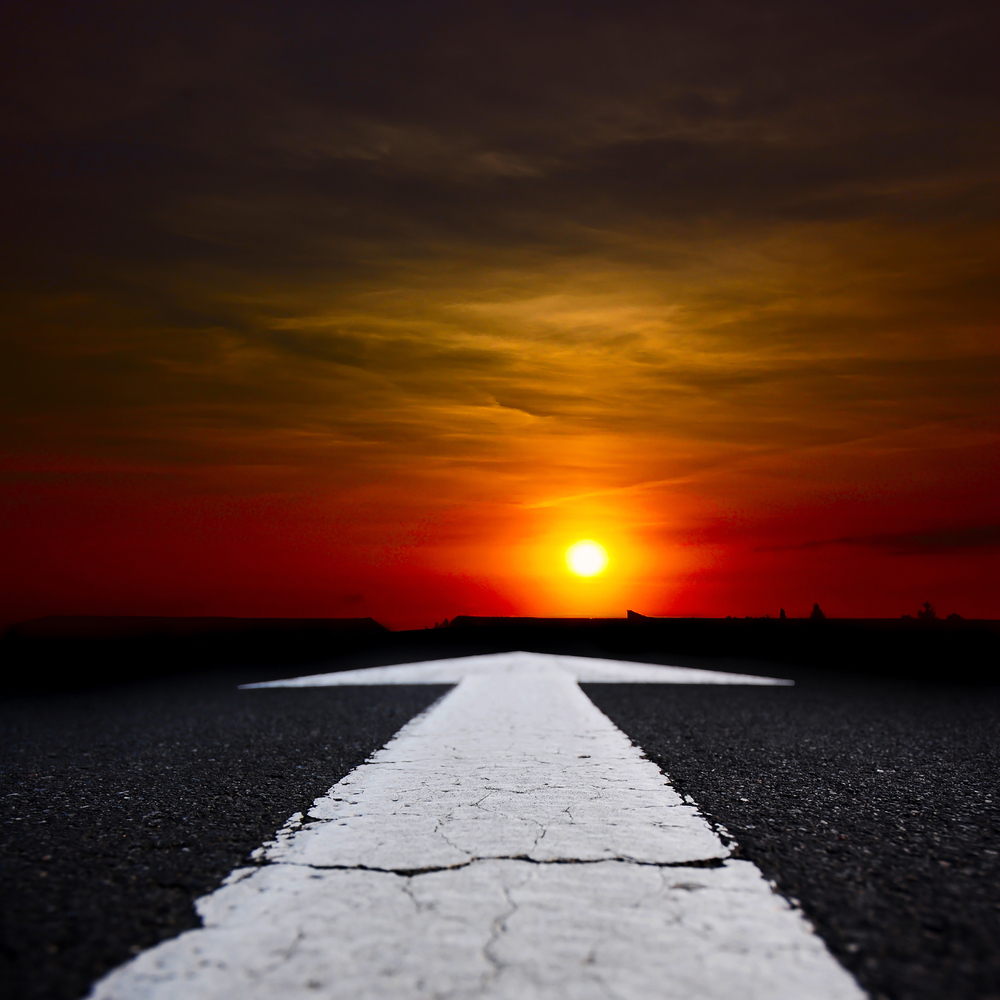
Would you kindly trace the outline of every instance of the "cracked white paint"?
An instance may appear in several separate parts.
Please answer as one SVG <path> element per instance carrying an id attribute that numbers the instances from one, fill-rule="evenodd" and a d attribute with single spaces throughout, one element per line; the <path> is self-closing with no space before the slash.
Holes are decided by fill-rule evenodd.
<path id="1" fill-rule="evenodd" d="M 674 863 L 727 856 L 728 852 L 703 818 L 672 789 L 663 774 L 589 700 L 572 677 L 557 666 L 529 662 L 526 668 L 468 675 L 435 709 L 411 722 L 392 741 L 315 803 L 302 830 L 279 834 L 277 842 L 260 852 L 267 860 L 324 866 L 362 866 L 387 870 L 408 870 L 456 865 L 481 857 L 523 857 L 538 861 L 628 859 L 654 863 Z"/>
<path id="2" fill-rule="evenodd" d="M 568 658 L 519 653 L 449 663 L 457 687 L 314 804 L 307 817 L 297 814 L 256 857 L 270 864 L 235 871 L 221 889 L 197 902 L 205 926 L 143 953 L 95 986 L 93 1000 L 326 997 L 347 1000 L 423 998 L 541 998 L 646 1000 L 651 997 L 732 1000 L 861 1000 L 864 995 L 795 909 L 772 891 L 753 864 L 729 859 L 730 850 L 691 804 L 682 800 L 659 771 L 578 689 L 574 676 L 600 674 L 603 666 L 566 668 Z"/>

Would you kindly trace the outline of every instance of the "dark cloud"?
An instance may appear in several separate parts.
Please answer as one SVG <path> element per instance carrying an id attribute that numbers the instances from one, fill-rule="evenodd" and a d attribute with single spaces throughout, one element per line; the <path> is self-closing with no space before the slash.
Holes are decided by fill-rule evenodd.
<path id="1" fill-rule="evenodd" d="M 967 550 L 988 550 L 1000 547 L 1000 525 L 981 525 L 970 527 L 939 528 L 893 534 L 882 534 L 859 537 L 844 537 L 795 543 L 783 545 L 758 547 L 754 551 L 769 552 L 818 549 L 830 546 L 860 546 L 888 550 L 897 555 L 916 555 L 932 553 L 963 552 Z"/>
<path id="2" fill-rule="evenodd" d="M 5 101 L 0 116 L 0 260 L 2 448 L 29 479 L 80 465 L 79 475 L 176 478 L 185 490 L 331 497 L 325 508 L 372 518 L 371 534 L 451 503 L 502 521 L 576 497 L 627 498 L 637 532 L 670 520 L 675 538 L 713 510 L 838 489 L 890 473 L 931 492 L 950 490 L 949 457 L 996 440 L 1000 266 L 1000 65 L 994 56 L 1000 14 L 975 3 L 562 3 L 169 3 L 8 3 L 0 15 Z M 985 494 L 970 502 L 968 519 L 990 521 Z M 875 538 L 879 526 L 829 535 Z M 676 499 L 682 489 L 701 499 L 689 509 Z"/>

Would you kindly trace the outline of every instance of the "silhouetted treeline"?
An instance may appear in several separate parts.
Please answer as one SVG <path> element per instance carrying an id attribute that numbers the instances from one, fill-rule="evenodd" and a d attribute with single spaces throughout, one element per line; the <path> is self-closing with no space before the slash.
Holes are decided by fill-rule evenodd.
<path id="1" fill-rule="evenodd" d="M 524 650 L 670 663 L 675 658 L 697 659 L 700 666 L 768 673 L 782 665 L 948 682 L 1000 683 L 1000 621 L 948 619 L 656 619 L 630 612 L 626 619 L 569 619 L 454 617 L 446 628 L 391 632 L 371 619 L 43 619 L 10 627 L 0 643 L 5 692 L 38 691 L 84 687 L 196 670 L 266 666 L 272 677 L 513 650 Z"/>
<path id="2" fill-rule="evenodd" d="M 521 636 L 526 648 L 539 649 L 544 644 L 556 651 L 573 643 L 566 634 L 568 623 L 580 642 L 617 657 L 661 658 L 671 653 L 710 658 L 738 658 L 889 676 L 971 682 L 1000 682 L 1000 620 L 949 619 L 832 619 L 818 616 L 805 619 L 759 618 L 651 618 L 629 611 L 627 619 L 554 619 L 455 617 L 450 628 L 508 630 Z"/>

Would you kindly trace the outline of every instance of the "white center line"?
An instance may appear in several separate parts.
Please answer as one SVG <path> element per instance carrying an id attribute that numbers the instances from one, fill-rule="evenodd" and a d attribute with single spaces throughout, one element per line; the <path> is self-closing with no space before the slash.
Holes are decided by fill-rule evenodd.
<path id="1" fill-rule="evenodd" d="M 314 997 L 358 998 L 672 998 L 860 1000 L 864 995 L 796 910 L 774 893 L 753 864 L 730 858 L 731 848 L 578 688 L 577 680 L 691 682 L 711 673 L 713 683 L 782 683 L 763 678 L 517 652 L 274 682 L 272 687 L 365 683 L 459 683 L 455 689 L 315 802 L 307 817 L 296 814 L 271 842 L 254 853 L 261 867 L 239 869 L 214 893 L 197 902 L 205 926 L 143 953 L 95 986 L 93 1000 Z"/>

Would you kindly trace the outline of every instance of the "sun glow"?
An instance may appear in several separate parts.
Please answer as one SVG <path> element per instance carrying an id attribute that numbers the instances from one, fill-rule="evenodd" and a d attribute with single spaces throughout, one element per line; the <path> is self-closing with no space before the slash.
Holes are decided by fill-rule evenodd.
<path id="1" fill-rule="evenodd" d="M 603 546 L 592 540 L 582 540 L 575 543 L 566 550 L 565 556 L 567 565 L 571 572 L 579 576 L 588 577 L 597 575 L 604 571 L 610 561 L 607 552 Z"/>

